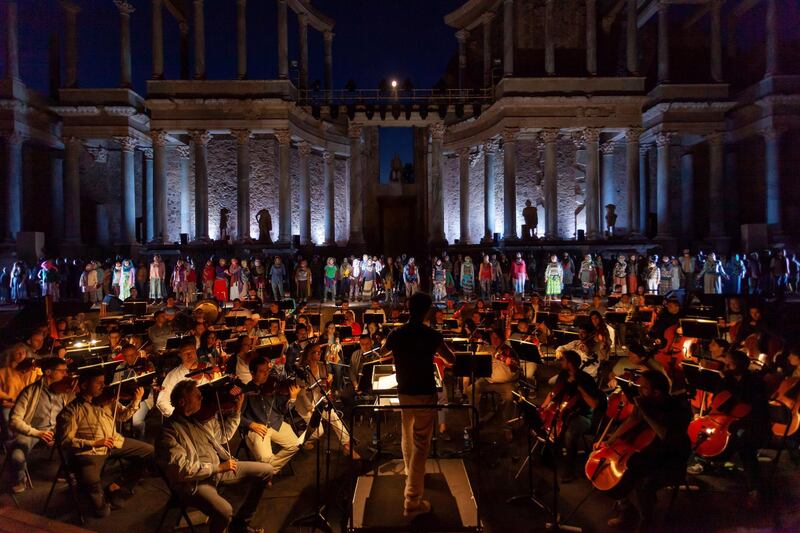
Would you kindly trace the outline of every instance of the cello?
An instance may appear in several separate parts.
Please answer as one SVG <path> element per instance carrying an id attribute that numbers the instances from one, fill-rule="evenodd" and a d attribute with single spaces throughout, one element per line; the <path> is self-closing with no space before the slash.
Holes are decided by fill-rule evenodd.
<path id="1" fill-rule="evenodd" d="M 780 384 L 777 389 L 773 394 L 769 402 L 771 407 L 775 407 L 785 413 L 786 417 L 780 421 L 772 423 L 771 428 L 772 433 L 777 437 L 790 437 L 795 435 L 800 427 L 800 378 L 796 377 L 787 377 Z"/>
<path id="2" fill-rule="evenodd" d="M 731 405 L 732 395 L 729 391 L 722 391 L 714 395 L 711 412 L 692 421 L 689 426 L 688 433 L 693 449 L 697 455 L 707 458 L 717 457 L 726 451 L 731 436 L 731 425 L 749 414 L 751 410 L 751 406 L 745 403 L 738 402 Z"/>
<path id="3" fill-rule="evenodd" d="M 599 490 L 606 491 L 612 489 L 618 485 L 626 473 L 628 462 L 632 456 L 648 447 L 656 439 L 656 432 L 641 419 L 611 443 L 602 442 L 605 432 L 597 449 L 593 450 L 589 456 L 585 468 L 585 474 L 594 487 Z"/>

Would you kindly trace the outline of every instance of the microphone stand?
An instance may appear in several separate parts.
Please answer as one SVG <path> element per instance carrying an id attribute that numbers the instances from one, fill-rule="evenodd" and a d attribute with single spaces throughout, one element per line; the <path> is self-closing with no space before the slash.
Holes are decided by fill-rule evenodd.
<path id="1" fill-rule="evenodd" d="M 559 436 L 554 435 L 557 422 L 561 415 L 561 403 L 558 401 L 551 426 L 546 437 L 543 451 L 545 453 L 549 445 L 553 464 L 552 471 L 552 482 L 553 500 L 551 510 L 552 522 L 546 522 L 546 531 L 562 531 L 581 532 L 582 528 L 564 525 L 560 523 L 559 503 L 558 503 L 560 488 L 558 481 L 558 462 L 560 455 L 560 449 L 556 445 L 556 441 Z"/>

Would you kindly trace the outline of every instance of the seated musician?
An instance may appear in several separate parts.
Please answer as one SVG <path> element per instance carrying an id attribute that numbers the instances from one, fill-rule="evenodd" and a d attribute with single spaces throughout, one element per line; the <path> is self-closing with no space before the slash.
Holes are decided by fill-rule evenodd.
<path id="1" fill-rule="evenodd" d="M 433 321 L 430 325 L 432 328 L 440 331 L 445 329 L 445 316 L 444 311 L 440 309 L 436 309 L 434 313 Z"/>
<path id="2" fill-rule="evenodd" d="M 725 355 L 730 348 L 730 343 L 722 338 L 715 338 L 710 341 L 709 346 L 709 353 L 711 361 L 718 363 L 716 364 L 724 365 L 725 361 Z"/>
<path id="3" fill-rule="evenodd" d="M 505 333 L 501 328 L 496 328 L 491 331 L 490 338 L 490 350 L 492 354 L 492 375 L 487 378 L 478 378 L 475 382 L 476 401 L 484 391 L 493 391 L 500 394 L 503 405 L 497 412 L 503 413 L 511 403 L 513 387 L 519 377 L 520 362 L 516 353 L 506 342 Z M 467 398 L 471 398 L 473 388 L 469 385 L 465 387 L 464 393 Z M 481 417 L 483 422 L 492 417 L 495 413 Z"/>
<path id="4" fill-rule="evenodd" d="M 598 341 L 604 344 L 609 351 L 615 345 L 616 337 L 616 332 L 612 326 L 606 322 L 600 312 L 594 310 L 588 313 Z"/>
<path id="5" fill-rule="evenodd" d="M 282 330 L 280 321 L 275 320 L 271 320 L 269 323 L 268 335 L 275 337 L 282 343 L 286 346 L 288 346 L 288 342 Z"/>
<path id="6" fill-rule="evenodd" d="M 132 489 L 144 470 L 145 462 L 153 456 L 153 445 L 130 438 L 125 438 L 116 431 L 115 423 L 131 419 L 139 409 L 144 390 L 140 387 L 136 389 L 131 403 L 127 406 L 121 405 L 113 395 L 108 401 L 97 404 L 97 400 L 105 391 L 105 377 L 102 370 L 81 373 L 78 378 L 78 395 L 61 412 L 57 417 L 56 440 L 63 451 L 71 455 L 71 460 L 77 471 L 78 482 L 86 491 L 94 507 L 95 514 L 100 517 L 109 515 L 113 504 L 117 509 L 121 504 L 113 490 L 109 490 L 106 499 L 101 482 L 101 473 L 107 458 L 123 458 L 132 462 L 128 481 Z"/>
<path id="7" fill-rule="evenodd" d="M 154 313 L 155 322 L 147 331 L 148 338 L 156 351 L 164 351 L 166 348 L 167 341 L 173 334 L 172 326 L 168 319 L 165 311 L 159 310 Z"/>
<path id="8" fill-rule="evenodd" d="M 202 346 L 203 346 L 202 341 L 203 334 L 207 332 L 208 328 L 205 322 L 195 322 L 194 326 L 191 331 L 191 334 L 194 338 L 196 347 L 199 351 Z"/>
<path id="9" fill-rule="evenodd" d="M 297 365 L 300 370 L 301 377 L 298 377 L 298 384 L 301 390 L 297 397 L 295 408 L 298 414 L 308 423 L 310 420 L 315 406 L 324 394 L 316 382 L 320 382 L 326 392 L 333 382 L 333 374 L 328 372 L 327 366 L 320 359 L 324 344 L 308 344 L 302 353 Z M 345 455 L 350 455 L 350 434 L 334 408 L 323 414 L 322 420 L 330 425 L 329 429 L 333 431 L 342 446 L 342 450 Z M 311 438 L 318 439 L 323 435 L 323 428 L 321 423 L 318 429 Z M 360 459 L 359 455 L 353 450 L 353 458 Z"/>
<path id="10" fill-rule="evenodd" d="M 237 377 L 242 383 L 247 384 L 253 379 L 249 369 L 250 361 L 255 358 L 255 353 L 253 349 L 254 342 L 253 338 L 246 336 L 241 336 L 237 343 L 236 353 L 226 361 L 226 372 Z"/>
<path id="11" fill-rule="evenodd" d="M 305 347 L 309 341 L 309 325 L 299 321 L 295 328 L 296 340 L 289 345 L 286 351 L 286 369 L 294 369 L 297 360 Z"/>
<path id="12" fill-rule="evenodd" d="M 349 311 L 344 314 L 345 320 L 343 325 L 352 327 L 352 333 L 353 337 L 360 336 L 362 332 L 362 328 L 355 320 L 355 316 L 353 311 Z"/>
<path id="13" fill-rule="evenodd" d="M 67 365 L 63 359 L 55 357 L 39 359 L 38 366 L 43 374 L 40 379 L 25 387 L 18 395 L 10 414 L 9 427 L 14 433 L 14 437 L 7 445 L 9 451 L 8 462 L 13 478 L 12 493 L 22 493 L 26 487 L 26 459 L 31 450 L 40 442 L 48 446 L 53 446 L 57 415 L 74 396 L 71 390 L 61 390 L 50 386 L 65 379 L 67 375 Z"/>
<path id="14" fill-rule="evenodd" d="M 27 351 L 24 344 L 19 341 L 3 352 L 3 360 L 0 364 L 0 400 L 2 407 L 2 414 L 4 422 L 8 421 L 10 412 L 19 394 L 24 388 L 33 383 L 41 376 L 41 371 L 34 363 L 34 359 L 26 359 Z"/>
<path id="15" fill-rule="evenodd" d="M 299 449 L 297 436 L 290 425 L 284 422 L 284 417 L 295 401 L 300 390 L 297 386 L 289 387 L 289 397 L 282 396 L 277 390 L 262 391 L 261 387 L 265 384 L 270 376 L 271 365 L 268 359 L 259 356 L 249 362 L 249 368 L 253 378 L 248 388 L 241 416 L 240 426 L 246 433 L 245 441 L 254 459 L 272 466 L 275 476 L 289 462 Z M 275 455 L 272 451 L 272 442 L 282 449 Z"/>
<path id="16" fill-rule="evenodd" d="M 592 298 L 591 303 L 587 310 L 590 312 L 598 312 L 601 316 L 607 312 L 607 308 L 603 300 L 602 296 L 595 294 Z"/>
<path id="17" fill-rule="evenodd" d="M 117 330 L 111 330 L 107 335 L 107 339 L 111 352 L 107 360 L 121 360 L 122 334 Z"/>
<path id="18" fill-rule="evenodd" d="M 366 380 L 361 380 L 363 372 L 372 365 L 365 367 L 364 364 L 365 363 L 363 354 L 373 349 L 373 342 L 368 334 L 362 334 L 359 338 L 359 348 L 352 353 L 350 361 L 350 366 L 348 370 L 349 378 L 355 394 L 359 394 L 369 392 L 360 389 L 361 382 Z"/>
<path id="19" fill-rule="evenodd" d="M 534 322 L 537 315 L 544 310 L 542 304 L 540 295 L 536 292 L 532 292 L 529 303 L 529 314 L 528 318 Z"/>
<path id="20" fill-rule="evenodd" d="M 256 302 L 259 308 L 263 305 L 263 301 L 258 295 L 256 288 L 250 287 L 246 296 L 244 299 L 247 301 Z"/>
<path id="21" fill-rule="evenodd" d="M 236 328 L 236 331 L 242 332 L 245 335 L 252 338 L 258 338 L 266 336 L 267 332 L 261 329 L 259 323 L 262 317 L 257 313 L 253 313 L 246 318 L 244 324 Z"/>
<path id="22" fill-rule="evenodd" d="M 655 342 L 659 349 L 665 348 L 668 342 L 665 336 L 670 328 L 678 325 L 680 318 L 682 318 L 682 314 L 679 302 L 676 298 L 667 298 L 665 306 L 658 315 L 649 331 L 648 336 Z"/>
<path id="23" fill-rule="evenodd" d="M 312 337 L 315 336 L 315 331 L 307 315 L 296 315 L 296 327 L 302 324 L 306 326 L 307 332 L 308 337 Z"/>
<path id="24" fill-rule="evenodd" d="M 275 318 L 282 322 L 286 319 L 285 313 L 280 307 L 278 303 L 273 301 L 269 305 L 267 310 L 264 314 L 264 318 Z"/>
<path id="25" fill-rule="evenodd" d="M 180 312 L 180 310 L 176 303 L 176 299 L 174 295 L 167 296 L 165 304 L 161 311 L 163 311 L 168 321 L 172 321 Z"/>
<path id="26" fill-rule="evenodd" d="M 385 311 L 381 307 L 379 298 L 373 297 L 371 300 L 369 309 L 365 312 L 372 314 L 377 314 L 382 316 L 382 322 L 385 323 L 386 321 L 386 315 Z"/>
<path id="27" fill-rule="evenodd" d="M 518 319 L 516 332 L 511 333 L 509 338 L 526 342 L 538 343 L 538 333 L 537 328 L 531 328 L 527 318 L 522 318 Z M 537 364 L 532 361 L 520 361 L 521 367 L 523 369 L 525 378 L 529 380 L 533 380 L 537 369 Z M 540 324 L 541 327 L 546 328 L 545 324 Z"/>
<path id="28" fill-rule="evenodd" d="M 157 407 L 165 417 L 171 416 L 174 409 L 170 401 L 170 394 L 174 386 L 180 381 L 186 378 L 186 374 L 198 369 L 201 366 L 197 359 L 197 353 L 193 339 L 188 339 L 181 344 L 178 353 L 182 363 L 170 371 L 165 375 L 156 403 Z M 195 377 L 199 385 L 212 380 L 212 374 L 201 374 Z"/>
<path id="29" fill-rule="evenodd" d="M 244 396 L 237 396 L 238 407 L 231 412 L 224 414 L 224 427 L 219 424 L 218 417 L 214 416 L 206 422 L 199 421 L 193 416 L 201 409 L 202 399 L 195 380 L 188 379 L 177 382 L 170 392 L 170 402 L 174 412 L 164 423 L 155 444 L 156 462 L 164 473 L 172 488 L 185 505 L 197 508 L 209 516 L 209 532 L 214 533 L 232 532 L 251 533 L 264 531 L 250 526 L 263 494 L 273 474 L 273 466 L 261 462 L 236 460 L 225 445 L 235 433 L 240 423 L 240 411 Z M 245 484 L 247 488 L 244 501 L 235 516 L 231 504 L 218 493 L 217 485 Z"/>
<path id="30" fill-rule="evenodd" d="M 45 332 L 40 328 L 36 328 L 25 342 L 27 352 L 26 357 L 37 359 L 46 356 L 49 352 L 45 347 Z"/>
<path id="31" fill-rule="evenodd" d="M 557 359 L 562 358 L 565 353 L 569 351 L 573 351 L 577 353 L 581 359 L 580 368 L 596 379 L 600 363 L 608 360 L 608 351 L 606 346 L 596 338 L 593 330 L 587 324 L 582 324 L 578 329 L 578 339 L 556 348 L 555 355 Z M 551 384 L 555 382 L 551 378 Z"/>
<path id="32" fill-rule="evenodd" d="M 140 357 L 140 352 L 136 347 L 130 344 L 125 344 L 122 349 L 123 361 L 118 364 L 115 370 L 112 381 L 115 382 L 134 377 L 146 369 L 144 365 L 147 361 Z M 143 439 L 145 434 L 145 422 L 147 415 L 154 405 L 153 393 L 149 391 L 147 397 L 142 398 L 138 410 L 133 414 L 131 418 L 134 434 L 137 439 Z"/>
<path id="33" fill-rule="evenodd" d="M 736 345 L 741 345 L 749 338 L 756 339 L 758 348 L 762 354 L 767 352 L 769 336 L 768 327 L 760 303 L 754 302 L 748 306 L 748 315 L 745 319 L 741 321 L 737 329 L 733 344 Z"/>
<path id="34" fill-rule="evenodd" d="M 631 456 L 626 465 L 625 477 L 614 490 L 616 495 L 622 498 L 617 505 L 618 515 L 607 522 L 610 527 L 638 526 L 637 531 L 648 531 L 651 525 L 657 490 L 667 485 L 680 482 L 683 478 L 683 471 L 691 451 L 687 430 L 691 417 L 691 412 L 683 400 L 669 394 L 670 384 L 664 373 L 653 370 L 643 372 L 639 380 L 639 394 L 634 400 L 635 408 L 631 416 L 622 423 L 606 442 L 596 444 L 595 449 L 612 444 L 618 439 L 622 440 L 637 428 L 649 429 L 655 433 L 655 438 L 647 447 Z M 627 497 L 634 490 L 636 508 Z"/>
<path id="35" fill-rule="evenodd" d="M 565 464 L 562 470 L 562 483 L 572 482 L 576 477 L 576 461 L 578 448 L 581 437 L 591 429 L 594 410 L 600 406 L 602 393 L 597 387 L 594 377 L 581 369 L 582 363 L 581 357 L 575 350 L 565 350 L 561 358 L 561 370 L 555 381 L 555 386 L 542 405 L 542 409 L 546 409 L 552 404 L 559 405 L 566 401 L 566 406 L 560 407 L 561 411 L 559 415 L 564 424 L 560 434 L 552 433 L 566 450 Z"/>
<path id="36" fill-rule="evenodd" d="M 653 358 L 652 353 L 647 351 L 639 342 L 630 342 L 627 347 L 627 357 L 622 358 L 618 361 L 609 375 L 608 387 L 616 387 L 616 383 L 615 378 L 626 373 L 627 369 L 630 369 L 642 372 L 650 370 L 662 373 L 666 376 L 666 372 L 662 364 Z"/>
<path id="37" fill-rule="evenodd" d="M 202 334 L 200 341 L 200 345 L 197 351 L 199 361 L 209 363 L 213 365 L 222 365 L 228 357 L 222 346 L 222 342 L 218 338 L 215 330 L 207 330 Z"/>
<path id="38" fill-rule="evenodd" d="M 235 298 L 232 302 L 232 307 L 225 312 L 225 316 L 236 317 L 248 317 L 252 312 L 248 309 L 243 307 L 240 298 Z"/>
<path id="39" fill-rule="evenodd" d="M 551 311 L 561 314 L 569 314 L 575 312 L 575 307 L 573 304 L 569 295 L 563 294 L 559 302 L 553 302 L 551 305 Z"/>
<path id="40" fill-rule="evenodd" d="M 631 302 L 630 294 L 625 293 L 620 296 L 619 299 L 613 307 L 613 310 L 618 311 L 629 313 L 633 311 L 634 307 Z"/>

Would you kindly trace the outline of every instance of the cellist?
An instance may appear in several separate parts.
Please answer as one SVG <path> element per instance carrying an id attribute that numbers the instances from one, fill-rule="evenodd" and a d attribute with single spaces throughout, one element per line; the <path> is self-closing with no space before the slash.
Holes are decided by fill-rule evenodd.
<path id="1" fill-rule="evenodd" d="M 623 480 L 613 490 L 620 499 L 617 504 L 618 514 L 607 522 L 610 527 L 638 526 L 637 530 L 644 531 L 649 529 L 656 501 L 656 492 L 663 486 L 680 481 L 683 477 L 687 461 L 691 453 L 691 445 L 687 433 L 691 412 L 687 404 L 677 397 L 670 395 L 670 382 L 662 372 L 648 370 L 641 374 L 639 381 L 639 394 L 634 400 L 635 409 L 629 418 L 625 420 L 606 442 L 595 444 L 595 449 L 612 444 L 618 439 L 623 439 L 636 427 L 642 425 L 656 434 L 648 446 L 628 458 Z M 635 508 L 628 497 L 632 491 L 636 491 Z"/>

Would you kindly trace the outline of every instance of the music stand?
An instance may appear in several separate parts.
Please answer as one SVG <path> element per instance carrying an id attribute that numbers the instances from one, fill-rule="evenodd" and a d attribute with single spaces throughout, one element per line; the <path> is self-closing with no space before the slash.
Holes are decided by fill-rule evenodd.
<path id="1" fill-rule="evenodd" d="M 625 323 L 627 318 L 628 313 L 624 311 L 607 311 L 604 316 L 605 320 L 608 324 L 615 325 L 619 325 Z"/>
<path id="2" fill-rule="evenodd" d="M 714 393 L 718 391 L 721 385 L 723 377 L 721 372 L 711 369 L 704 368 L 696 364 L 686 362 L 682 362 L 681 365 L 689 389 L 695 391 L 699 390 L 703 392 L 701 401 L 700 416 L 703 416 L 705 405 L 705 400 L 707 393 Z"/>
<path id="3" fill-rule="evenodd" d="M 645 323 L 649 323 L 653 321 L 654 311 L 650 309 L 637 309 L 633 314 L 631 321 L 634 322 Z"/>
<path id="4" fill-rule="evenodd" d="M 363 321 L 365 325 L 369 323 L 375 323 L 379 325 L 384 324 L 384 313 L 365 311 L 363 315 Z"/>
<path id="5" fill-rule="evenodd" d="M 182 336 L 175 336 L 173 337 L 169 337 L 166 342 L 165 346 L 165 350 L 169 351 L 170 350 L 176 350 L 179 348 L 184 337 Z"/>
<path id="6" fill-rule="evenodd" d="M 225 316 L 225 322 L 226 326 L 233 328 L 238 327 L 243 325 L 248 317 L 244 315 L 238 314 L 233 316 Z"/>
<path id="7" fill-rule="evenodd" d="M 715 320 L 695 319 L 680 319 L 679 321 L 682 332 L 682 336 L 704 340 L 711 340 L 719 337 L 719 329 L 718 324 Z"/>
<path id="8" fill-rule="evenodd" d="M 509 305 L 509 301 L 501 300 L 495 300 L 491 302 L 491 306 L 493 311 L 504 311 L 508 309 Z"/>
<path id="9" fill-rule="evenodd" d="M 269 360 L 275 360 L 280 358 L 283 354 L 283 349 L 284 347 L 282 343 L 276 344 L 266 344 L 260 345 L 256 347 L 251 350 L 255 356 L 260 356 L 265 358 Z"/>
<path id="10" fill-rule="evenodd" d="M 123 314 L 128 315 L 143 316 L 147 314 L 147 301 L 127 301 L 123 303 Z"/>
<path id="11" fill-rule="evenodd" d="M 518 355 L 520 360 L 540 364 L 542 363 L 541 355 L 538 346 L 531 342 L 510 338 L 510 343 L 512 347 Z"/>
<path id="12" fill-rule="evenodd" d="M 336 324 L 336 330 L 339 335 L 340 340 L 341 339 L 353 337 L 352 326 L 346 325 L 340 325 Z"/>
<path id="13" fill-rule="evenodd" d="M 651 307 L 657 307 L 662 305 L 664 301 L 664 296 L 656 294 L 645 294 L 644 299 L 645 305 Z"/>
<path id="14" fill-rule="evenodd" d="M 445 319 L 444 324 L 444 328 L 450 330 L 457 330 L 459 327 L 458 320 L 456 319 L 448 318 L 450 319 Z"/>
<path id="15" fill-rule="evenodd" d="M 332 317 L 331 321 L 332 321 L 334 325 L 341 325 L 345 323 L 345 316 L 343 312 L 333 313 Z"/>

